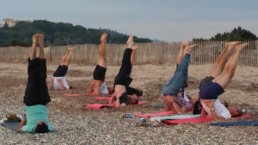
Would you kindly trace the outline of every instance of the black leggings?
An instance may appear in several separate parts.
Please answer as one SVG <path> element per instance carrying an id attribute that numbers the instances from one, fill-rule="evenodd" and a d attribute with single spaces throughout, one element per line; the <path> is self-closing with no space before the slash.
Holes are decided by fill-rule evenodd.
<path id="1" fill-rule="evenodd" d="M 39 59 L 38 58 L 31 60 L 29 58 L 28 63 L 28 79 L 23 102 L 27 105 L 25 106 L 31 106 L 40 104 L 45 105 L 51 101 L 48 91 L 48 89 L 46 81 L 47 76 L 46 73 L 47 69 L 46 64 L 46 59 Z"/>
<path id="2" fill-rule="evenodd" d="M 114 85 L 118 84 L 119 85 L 129 86 L 132 80 L 132 78 L 130 78 L 131 68 L 132 70 L 131 57 L 132 49 L 128 48 L 127 47 L 124 51 L 124 53 L 121 67 L 119 71 L 119 72 L 115 78 L 115 82 Z"/>

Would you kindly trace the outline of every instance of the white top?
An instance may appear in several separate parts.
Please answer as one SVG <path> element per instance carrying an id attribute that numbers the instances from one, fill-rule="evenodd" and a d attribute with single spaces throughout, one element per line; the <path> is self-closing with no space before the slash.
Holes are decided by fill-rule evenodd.
<path id="1" fill-rule="evenodd" d="M 105 82 L 103 82 L 100 87 L 100 92 L 104 95 L 108 95 L 109 93 L 107 86 Z"/>
<path id="2" fill-rule="evenodd" d="M 57 80 L 62 80 L 62 85 L 63 83 L 64 88 L 69 89 L 69 87 L 65 77 L 53 77 L 54 81 L 54 89 L 56 90 L 60 90 L 61 88 Z"/>
<path id="3" fill-rule="evenodd" d="M 231 117 L 231 115 L 228 109 L 221 103 L 219 99 L 217 99 L 215 100 L 213 106 L 214 104 L 214 109 L 217 116 L 220 116 L 226 119 L 232 118 Z M 203 104 L 202 103 L 203 107 L 208 114 L 211 114 L 210 109 L 210 108 L 206 106 Z"/>
<path id="4" fill-rule="evenodd" d="M 184 94 L 183 98 L 187 101 L 189 102 L 190 101 L 187 96 L 186 91 L 187 90 L 184 90 Z"/>

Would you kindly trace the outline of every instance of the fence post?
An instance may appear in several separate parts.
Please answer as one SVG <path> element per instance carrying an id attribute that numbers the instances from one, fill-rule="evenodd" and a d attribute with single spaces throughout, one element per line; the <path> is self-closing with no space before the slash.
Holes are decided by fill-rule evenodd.
<path id="1" fill-rule="evenodd" d="M 255 41 L 255 42 L 256 56 L 256 66 L 258 66 L 258 40 Z"/>
<path id="2" fill-rule="evenodd" d="M 50 62 L 52 62 L 52 50 L 50 46 L 49 45 L 49 50 Z"/>

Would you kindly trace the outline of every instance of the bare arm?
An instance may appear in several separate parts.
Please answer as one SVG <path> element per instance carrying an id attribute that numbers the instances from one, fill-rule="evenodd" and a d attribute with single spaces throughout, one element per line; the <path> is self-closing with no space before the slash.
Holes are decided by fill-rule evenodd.
<path id="1" fill-rule="evenodd" d="M 51 81 L 49 85 L 49 89 L 52 90 L 53 90 L 53 84 L 54 80 L 52 78 Z"/>
<path id="2" fill-rule="evenodd" d="M 116 93 L 113 93 L 113 95 L 111 97 L 109 104 L 114 104 L 115 102 L 115 106 L 118 107 L 122 106 L 126 106 L 126 104 L 124 103 L 121 104 L 119 99 L 121 96 L 120 94 L 118 97 Z"/>
<path id="3" fill-rule="evenodd" d="M 121 105 L 120 102 L 119 98 L 117 98 L 115 103 L 116 107 L 119 107 Z"/>
<path id="4" fill-rule="evenodd" d="M 113 104 L 116 99 L 116 96 L 114 92 L 111 96 L 110 101 L 109 99 L 109 104 Z"/>
<path id="5" fill-rule="evenodd" d="M 92 81 L 89 86 L 89 90 L 88 90 L 90 95 L 93 95 L 94 93 L 94 88 L 93 90 L 94 86 L 94 81 Z"/>
<path id="6" fill-rule="evenodd" d="M 19 124 L 18 127 L 18 131 L 21 132 L 22 132 L 22 128 L 25 124 L 26 126 L 27 121 L 26 116 L 26 114 L 23 119 Z"/>
<path id="7" fill-rule="evenodd" d="M 200 118 L 208 118 L 208 115 L 204 108 L 202 108 L 200 116 Z"/>
<path id="8" fill-rule="evenodd" d="M 185 113 L 186 112 L 186 108 L 184 107 L 180 108 L 176 102 L 174 100 L 172 103 L 173 107 L 177 113 Z"/>
<path id="9" fill-rule="evenodd" d="M 214 108 L 214 100 L 206 100 L 201 102 L 210 109 L 209 113 L 208 111 L 206 117 L 209 117 L 213 119 L 225 119 L 222 117 L 217 115 Z"/>

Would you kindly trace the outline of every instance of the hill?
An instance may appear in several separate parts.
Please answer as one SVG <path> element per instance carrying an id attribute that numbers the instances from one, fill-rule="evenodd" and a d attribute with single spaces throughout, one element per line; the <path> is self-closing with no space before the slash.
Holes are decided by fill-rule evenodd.
<path id="1" fill-rule="evenodd" d="M 102 33 L 106 31 L 109 35 L 108 40 L 109 43 L 121 44 L 119 43 L 125 43 L 128 37 L 128 35 L 117 32 L 112 30 L 106 29 L 101 29 L 86 28 L 82 26 L 78 25 L 73 25 L 69 23 L 61 23 L 63 22 L 56 23 L 45 20 L 34 20 L 32 23 L 22 22 L 17 23 L 14 27 L 10 27 L 10 28 L 6 25 L 0 29 L 0 46 L 14 46 L 18 45 L 23 46 L 31 46 L 31 38 L 33 34 L 38 33 L 43 33 L 45 36 L 45 41 L 49 46 L 49 44 L 54 45 L 80 44 L 89 44 L 87 43 L 95 44 L 99 44 L 99 39 Z M 141 43 L 152 42 L 152 40 L 145 38 L 141 38 L 135 37 L 135 42 Z"/>

